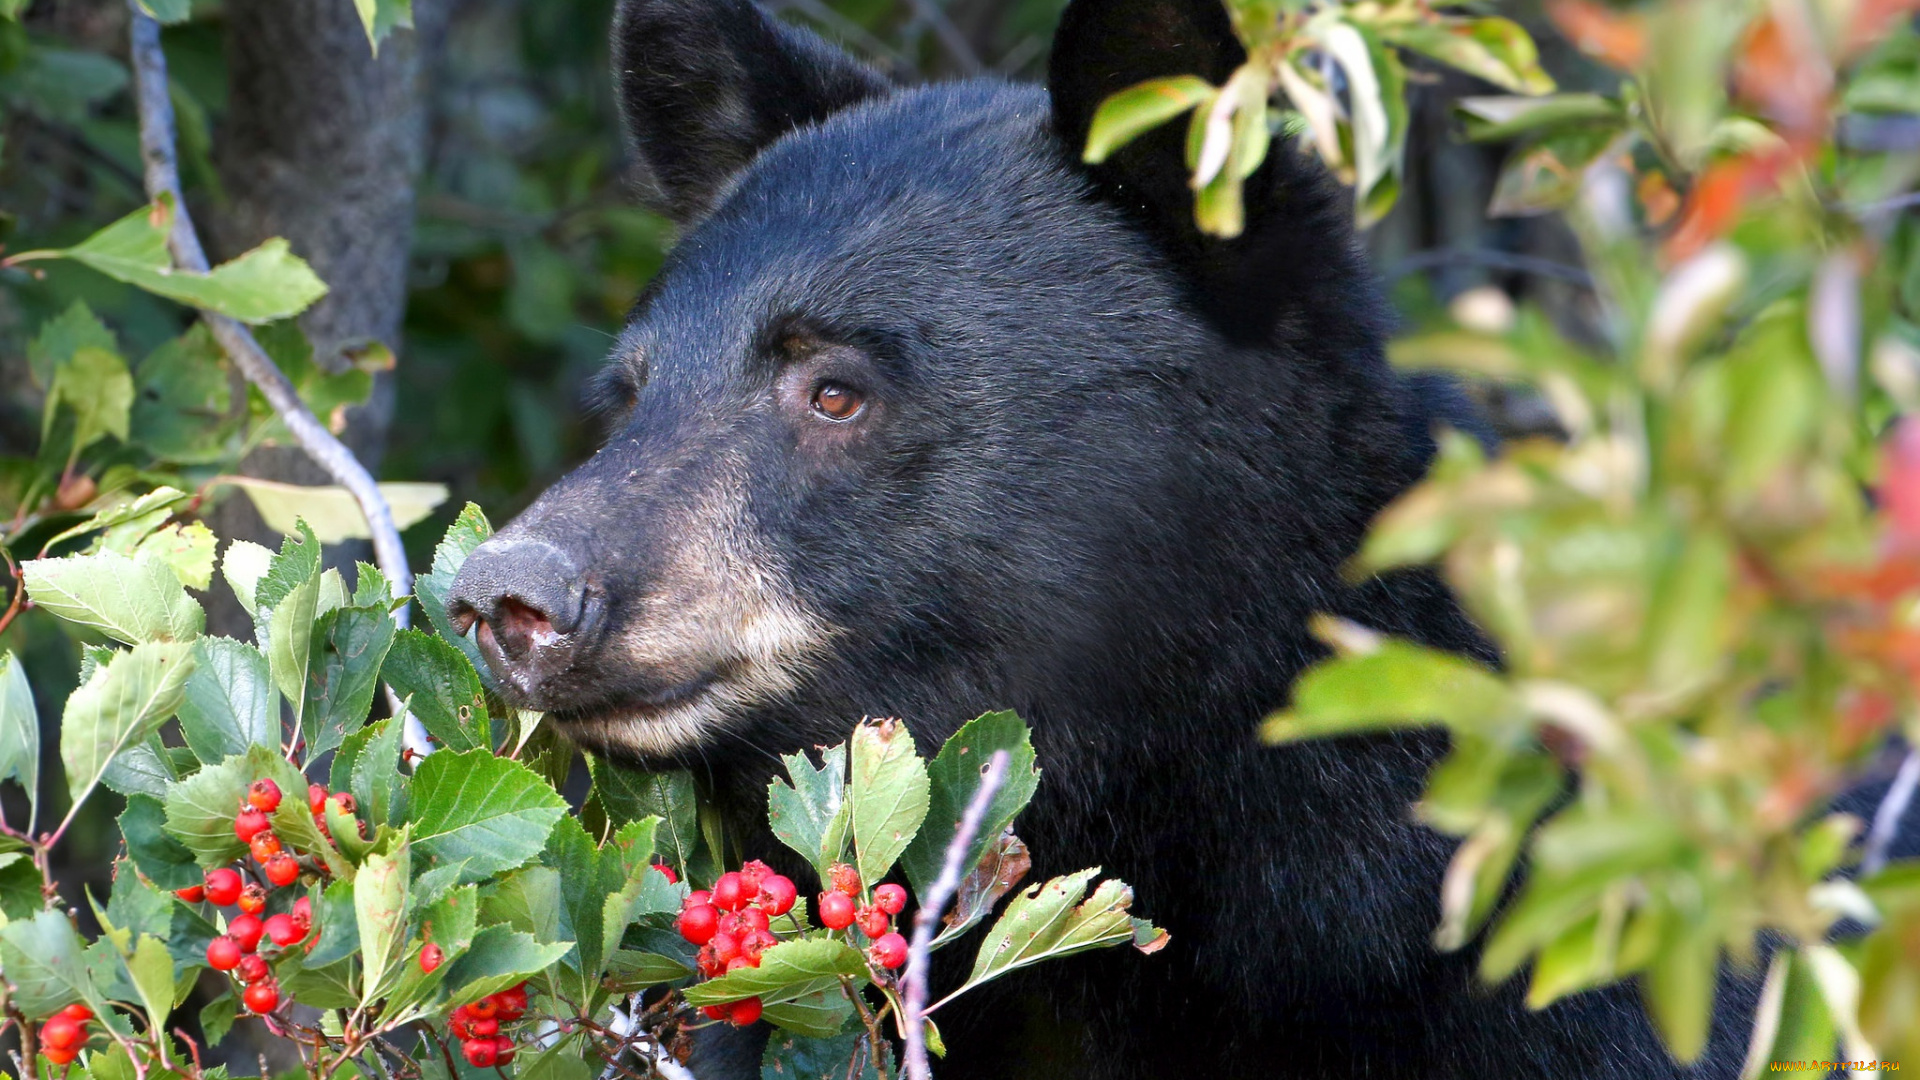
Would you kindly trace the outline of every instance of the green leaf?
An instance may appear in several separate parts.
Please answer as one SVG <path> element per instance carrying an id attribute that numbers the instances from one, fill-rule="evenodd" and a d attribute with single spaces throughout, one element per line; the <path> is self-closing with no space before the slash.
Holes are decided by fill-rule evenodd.
<path id="1" fill-rule="evenodd" d="M 1132 901 L 1132 890 L 1118 879 L 1103 880 L 1084 901 L 1080 900 L 1099 868 L 1089 868 L 1027 889 L 1013 899 L 983 939 L 965 987 L 970 988 L 1034 963 L 1103 947 L 1133 943 L 1150 952 L 1165 943 L 1165 933 L 1144 926 L 1127 913 Z"/>
<path id="2" fill-rule="evenodd" d="M 936 946 L 965 932 L 987 916 L 1003 896 L 1025 879 L 1031 868 L 1031 859 L 1025 843 L 1010 832 L 1002 832 L 982 855 L 968 875 L 962 879 L 955 893 L 951 910 L 942 918 L 945 925 L 936 939 Z"/>
<path id="3" fill-rule="evenodd" d="M 59 404 L 74 410 L 75 419 L 71 453 L 76 454 L 109 435 L 122 442 L 127 441 L 134 394 L 132 377 L 124 360 L 114 352 L 94 347 L 83 347 L 57 367 L 43 413 L 43 441 L 51 433 Z"/>
<path id="4" fill-rule="evenodd" d="M 306 702 L 301 712 L 302 734 L 307 744 L 306 755 L 308 761 L 338 747 L 343 739 L 366 724 L 379 682 L 379 673 L 395 634 L 395 623 L 384 607 L 344 607 L 325 613 L 315 627 L 308 666 Z"/>
<path id="5" fill-rule="evenodd" d="M 1704 1048 L 1709 1029 L 1718 967 L 1718 945 L 1714 936 L 1682 920 L 1672 920 L 1665 939 L 1642 978 L 1642 987 L 1648 1006 L 1665 1043 L 1675 1059 L 1685 1064 L 1696 1060 Z"/>
<path id="6" fill-rule="evenodd" d="M 200 884 L 204 881 L 203 871 L 195 862 L 193 852 L 165 832 L 165 807 L 161 799 L 148 795 L 136 794 L 128 797 L 126 808 L 117 820 L 129 855 L 140 874 L 162 889 L 176 890 Z"/>
<path id="7" fill-rule="evenodd" d="M 306 681 L 312 657 L 313 635 L 318 614 L 322 581 L 317 575 L 302 582 L 268 608 L 267 633 L 264 649 L 275 687 L 286 700 L 295 705 L 295 723 L 303 729 Z"/>
<path id="8" fill-rule="evenodd" d="M 443 750 L 426 758 L 414 774 L 409 811 L 415 847 L 434 861 L 467 863 L 466 880 L 479 880 L 522 865 L 541 853 L 556 822 L 567 813 L 566 803 L 545 781 L 524 766 L 482 750 L 460 753 Z"/>
<path id="9" fill-rule="evenodd" d="M 692 774 L 684 770 L 649 771 L 630 767 L 590 754 L 587 759 L 593 782 L 593 792 L 614 828 L 651 816 L 661 818 L 656 843 L 664 858 L 683 874 L 699 846 L 697 798 Z"/>
<path id="10" fill-rule="evenodd" d="M 189 596 L 173 572 L 163 562 L 132 559 L 118 553 L 103 553 L 26 561 L 21 566 L 29 593 L 36 606 L 77 625 L 93 628 L 114 639 L 129 644 L 158 641 L 186 641 L 200 635 L 205 616 L 199 604 Z"/>
<path id="11" fill-rule="evenodd" d="M 682 992 L 687 1003 L 696 1006 L 722 1004 L 754 996 L 760 996 L 764 1005 L 782 1004 L 819 992 L 840 989 L 842 976 L 864 982 L 868 976 L 865 958 L 848 943 L 830 938 L 806 938 L 783 942 L 764 951 L 758 968 L 741 968 L 720 977 L 690 986 Z"/>
<path id="12" fill-rule="evenodd" d="M 93 348 L 111 353 L 118 352 L 119 345 L 111 331 L 98 319 L 84 302 L 77 300 L 61 314 L 43 323 L 38 333 L 28 347 L 29 368 L 37 384 L 43 388 L 51 387 L 57 367 L 83 348 Z"/>
<path id="13" fill-rule="evenodd" d="M 269 528 L 285 533 L 293 532 L 297 522 L 305 521 L 322 544 L 336 544 L 355 539 L 370 539 L 371 530 L 357 500 L 347 488 L 335 485 L 298 485 L 242 476 L 225 477 L 223 482 L 242 489 Z M 449 496 L 447 486 L 438 483 L 384 482 L 377 485 L 388 504 L 396 529 L 404 530 L 429 516 Z"/>
<path id="14" fill-rule="evenodd" d="M 193 665 L 191 644 L 153 641 L 116 656 L 70 696 L 62 720 L 61 753 L 73 802 L 82 802 L 98 783 L 115 755 L 154 732 L 178 707 L 184 697 L 184 683 Z"/>
<path id="15" fill-rule="evenodd" d="M 602 860 L 598 851 L 576 816 L 562 818 L 551 830 L 541 859 L 557 873 L 565 929 L 570 930 L 579 952 L 575 966 L 583 981 L 582 993 L 590 993 L 604 955 L 604 908 L 609 895 L 620 887 L 622 876 L 615 860 Z"/>
<path id="16" fill-rule="evenodd" d="M 1624 121 L 1622 106 L 1615 100 L 1593 93 L 1566 93 L 1540 97 L 1464 97 L 1455 102 L 1455 107 L 1464 124 L 1466 136 L 1473 141 L 1504 141 L 1523 135 L 1594 124 L 1612 131 L 1619 131 Z"/>
<path id="17" fill-rule="evenodd" d="M 1101 102 L 1090 123 L 1083 160 L 1090 164 L 1099 164 L 1120 148 L 1146 132 L 1173 119 L 1212 97 L 1215 87 L 1194 75 L 1149 80 L 1113 94 Z"/>
<path id="18" fill-rule="evenodd" d="M 263 574 L 257 578 L 249 592 L 257 608 L 270 610 L 277 606 L 296 588 L 319 576 L 321 572 L 321 546 L 310 528 L 302 522 L 283 539 L 280 550 L 270 558 Z M 229 559 L 236 553 L 230 548 Z M 237 549 L 241 546 L 237 542 L 232 548 Z"/>
<path id="19" fill-rule="evenodd" d="M 191 13 L 191 0 L 139 0 L 141 8 L 163 24 L 175 24 L 187 21 Z"/>
<path id="20" fill-rule="evenodd" d="M 144 794 L 163 798 L 170 785 L 179 779 L 171 761 L 169 752 L 156 734 L 128 746 L 115 755 L 99 779 L 102 785 L 122 795 Z"/>
<path id="21" fill-rule="evenodd" d="M 492 527 L 478 506 L 470 501 L 463 509 L 437 545 L 431 572 L 416 578 L 415 588 L 422 609 L 438 634 L 453 644 L 465 655 L 483 682 L 490 687 L 492 677 L 472 638 L 457 631 L 447 615 L 447 602 L 454 579 L 467 556 L 494 533 Z"/>
<path id="22" fill-rule="evenodd" d="M 694 969 L 674 958 L 655 953 L 624 949 L 615 951 L 608 959 L 606 967 L 609 980 L 620 990 L 630 991 L 679 980 L 692 974 Z"/>
<path id="23" fill-rule="evenodd" d="M 400 697 L 411 697 L 411 709 L 435 739 L 446 749 L 456 752 L 491 748 L 491 729 L 483 687 L 473 667 L 459 651 L 445 640 L 414 629 L 398 631 L 385 660 L 381 676 Z"/>
<path id="24" fill-rule="evenodd" d="M 850 817 L 859 873 L 864 881 L 876 882 L 882 879 L 912 840 L 927 814 L 931 789 L 926 764 L 918 756 L 905 724 L 892 720 L 860 724 L 850 742 L 851 776 L 849 791 Z"/>
<path id="25" fill-rule="evenodd" d="M 792 1000 L 763 1007 L 762 1019 L 785 1032 L 813 1039 L 829 1038 L 843 1032 L 854 1015 L 853 1005 L 841 987 L 817 991 Z M 852 1061 L 850 1056 L 842 1062 L 842 1079 L 845 1067 Z"/>
<path id="26" fill-rule="evenodd" d="M 354 882 L 349 880 L 335 880 L 322 891 L 317 888 L 310 893 L 316 941 L 305 959 L 309 968 L 318 970 L 359 954 L 361 946 Z"/>
<path id="27" fill-rule="evenodd" d="M 66 1006 L 83 1001 L 94 1005 L 97 1013 L 102 1008 L 82 955 L 82 943 L 67 916 L 55 911 L 40 911 L 30 919 L 17 919 L 0 928 L 0 964 L 11 987 L 11 1003 L 30 1017 L 46 1017 Z"/>
<path id="28" fill-rule="evenodd" d="M 184 586 L 204 591 L 211 587 L 217 540 L 209 527 L 199 522 L 166 525 L 147 536 L 132 553 L 135 559 L 157 561 L 167 566 Z"/>
<path id="29" fill-rule="evenodd" d="M 1537 214 L 1568 207 L 1581 192 L 1587 167 L 1602 157 L 1620 136 L 1620 128 L 1585 125 L 1547 133 L 1527 146 L 1515 151 L 1501 168 L 1487 212 L 1490 217 L 1510 217 Z"/>
<path id="30" fill-rule="evenodd" d="M 1649 692 L 1680 692 L 1700 686 L 1724 662 L 1725 646 L 1730 628 L 1727 601 L 1734 579 L 1734 549 L 1728 538 L 1715 529 L 1697 525 L 1690 528 L 1660 573 L 1642 632 L 1643 653 Z"/>
<path id="31" fill-rule="evenodd" d="M 29 800 L 37 803 L 40 747 L 39 721 L 31 690 L 21 663 L 15 654 L 8 652 L 0 656 L 0 780 L 15 779 L 21 784 Z"/>
<path id="32" fill-rule="evenodd" d="M 1488 726 L 1514 714 L 1516 706 L 1510 691 L 1500 680 L 1474 662 L 1450 653 L 1388 639 L 1372 651 L 1337 657 L 1314 666 L 1295 684 L 1293 706 L 1266 719 L 1260 732 L 1267 742 L 1283 742 L 1315 737 L 1441 723 L 1470 729 Z"/>
<path id="33" fill-rule="evenodd" d="M 221 561 L 221 571 L 237 598 L 249 615 L 257 619 L 259 614 L 256 591 L 271 567 L 274 555 L 269 549 L 248 541 L 231 541 Z"/>
<path id="34" fill-rule="evenodd" d="M 224 637 L 204 637 L 195 642 L 195 666 L 186 683 L 179 714 L 183 734 L 188 746 L 202 762 L 217 762 L 257 745 L 279 747 L 279 697 L 271 678 L 266 657 L 250 645 Z"/>
<path id="35" fill-rule="evenodd" d="M 412 28 L 412 0 L 353 0 L 373 50 L 377 55 L 379 45 L 394 28 Z"/>
<path id="36" fill-rule="evenodd" d="M 228 439 L 237 435 L 235 418 L 231 416 L 230 363 L 204 322 L 197 322 L 185 333 L 164 343 L 140 360 L 133 370 L 134 394 L 130 420 L 130 440 L 162 460 L 182 464 L 215 464 L 230 454 Z"/>
<path id="37" fill-rule="evenodd" d="M 917 894 L 923 894 L 940 872 L 948 848 L 966 808 L 980 787 L 983 771 L 994 752 L 1007 749 L 1010 757 L 1006 780 L 994 797 L 960 866 L 974 867 L 1030 801 L 1040 779 L 1027 725 L 1012 711 L 989 712 L 962 726 L 946 743 L 928 767 L 930 785 L 929 804 L 925 822 L 901 858 L 901 865 Z"/>
<path id="38" fill-rule="evenodd" d="M 116 279 L 173 300 L 249 323 L 263 323 L 299 314 L 328 291 L 304 261 L 292 254 L 285 239 L 273 238 L 250 251 L 203 274 L 174 268 L 166 242 L 173 225 L 174 211 L 170 200 L 164 197 L 147 208 L 137 210 L 71 248 L 25 252 L 13 257 L 14 263 L 49 258 L 70 258 Z"/>
<path id="39" fill-rule="evenodd" d="M 222 986 L 218 995 L 204 1005 L 199 1015 L 200 1024 L 208 1046 L 218 1046 L 230 1031 L 238 1015 L 239 1001 L 230 984 Z"/>
<path id="40" fill-rule="evenodd" d="M 559 874 L 547 866 L 532 866 L 501 877 L 481 899 L 482 919 L 489 924 L 498 924 L 522 931 L 541 943 L 561 942 L 561 891 Z"/>
<path id="41" fill-rule="evenodd" d="M 815 769 L 804 752 L 782 757 L 792 782 L 775 779 L 769 784 L 769 822 L 776 837 L 808 860 L 824 883 L 828 877 L 828 866 L 842 859 L 847 839 L 850 810 L 845 801 L 847 747 L 842 744 L 823 750 L 821 768 Z"/>
<path id="42" fill-rule="evenodd" d="M 210 868 L 230 862 L 246 854 L 247 848 L 233 832 L 235 812 L 251 782 L 262 774 L 255 767 L 261 760 L 250 755 L 260 754 L 277 759 L 275 749 L 260 747 L 251 749 L 248 755 L 236 755 L 205 767 L 173 787 L 165 799 L 166 818 L 165 831 L 193 853 L 201 866 Z"/>
<path id="43" fill-rule="evenodd" d="M 524 980 L 543 973 L 570 951 L 571 946 L 565 943 L 541 944 L 522 931 L 499 925 L 490 925 L 479 929 L 465 953 L 449 963 L 444 985 L 452 988 L 451 1001 L 470 1002 L 515 985 Z"/>
<path id="44" fill-rule="evenodd" d="M 1540 66 L 1535 42 L 1521 26 L 1499 16 L 1460 19 L 1449 18 L 1431 22 L 1416 20 L 1381 25 L 1380 33 L 1390 43 L 1427 56 L 1518 94 L 1543 94 L 1554 90 L 1554 82 Z"/>
<path id="45" fill-rule="evenodd" d="M 126 959 L 126 968 L 152 1023 L 149 1030 L 166 1031 L 165 1021 L 172 1011 L 175 983 L 173 962 L 166 945 L 160 938 L 150 935 L 140 935 L 131 956 Z"/>
<path id="46" fill-rule="evenodd" d="M 411 855 L 406 833 L 398 833 L 390 852 L 375 852 L 367 857 L 354 879 L 354 904 L 360 944 L 360 956 L 364 985 L 362 1002 L 377 1001 L 389 977 L 389 969 L 403 959 L 401 952 L 406 942 L 406 918 L 408 907 L 408 886 L 411 875 Z"/>
<path id="47" fill-rule="evenodd" d="M 807 1037 L 797 1033 L 775 1034 L 769 1039 L 763 1057 L 761 1080 L 877 1080 L 878 1076 L 862 1030 L 855 1030 L 829 1037 Z M 858 1072 L 852 1067 L 857 1059 L 862 1063 Z M 851 1006 L 841 994 L 841 999 L 850 1011 Z"/>
<path id="48" fill-rule="evenodd" d="M 399 769 L 405 725 L 388 718 L 348 737 L 335 759 L 332 780 L 333 790 L 350 790 L 360 810 L 375 825 L 399 825 L 406 818 L 407 784 Z"/>

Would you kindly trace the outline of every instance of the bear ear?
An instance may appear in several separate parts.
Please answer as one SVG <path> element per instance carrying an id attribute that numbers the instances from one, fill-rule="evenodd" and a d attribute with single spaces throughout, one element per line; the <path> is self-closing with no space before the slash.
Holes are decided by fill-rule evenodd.
<path id="1" fill-rule="evenodd" d="M 1095 166 L 1083 166 L 1101 196 L 1133 218 L 1195 285 L 1195 298 L 1223 331 L 1236 340 L 1263 340 L 1281 322 L 1318 321 L 1308 298 L 1327 299 L 1330 290 L 1365 289 L 1347 199 L 1324 169 L 1276 139 L 1261 167 L 1244 182 L 1245 230 L 1238 238 L 1222 239 L 1202 234 L 1194 224 L 1194 197 L 1185 160 L 1186 121 L 1183 117 L 1138 137 Z M 1048 83 L 1055 130 L 1073 160 L 1080 161 L 1094 114 L 1108 96 L 1149 79 L 1193 74 L 1219 86 L 1247 59 L 1221 0 L 1072 0 L 1063 14 L 1050 59 Z"/>
<path id="2" fill-rule="evenodd" d="M 808 32 L 779 22 L 750 0 L 620 0 L 613 29 L 613 48 L 618 94 L 629 135 L 652 185 L 652 206 L 683 224 L 703 216 L 730 177 L 767 145 L 789 131 L 888 91 L 886 79 Z"/>

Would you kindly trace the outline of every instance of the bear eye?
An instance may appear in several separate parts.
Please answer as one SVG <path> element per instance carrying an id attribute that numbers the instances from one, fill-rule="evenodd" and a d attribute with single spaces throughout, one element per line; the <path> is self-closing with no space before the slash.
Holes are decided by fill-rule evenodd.
<path id="1" fill-rule="evenodd" d="M 859 392 L 843 384 L 825 381 L 814 390 L 811 400 L 811 406 L 818 413 L 833 421 L 846 421 L 858 414 L 864 403 L 864 398 Z"/>

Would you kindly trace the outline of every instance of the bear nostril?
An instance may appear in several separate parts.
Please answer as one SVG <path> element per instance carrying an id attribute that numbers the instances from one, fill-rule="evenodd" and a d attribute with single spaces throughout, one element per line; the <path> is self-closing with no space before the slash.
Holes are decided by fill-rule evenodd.
<path id="1" fill-rule="evenodd" d="M 537 608 L 514 597 L 506 597 L 501 600 L 493 620 L 495 633 L 510 650 L 517 652 L 529 647 L 545 647 L 555 643 L 559 636 L 547 615 Z"/>

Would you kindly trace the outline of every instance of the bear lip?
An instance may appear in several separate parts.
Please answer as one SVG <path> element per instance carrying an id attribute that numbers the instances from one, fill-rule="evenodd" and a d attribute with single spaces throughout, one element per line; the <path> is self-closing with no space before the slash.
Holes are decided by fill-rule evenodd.
<path id="1" fill-rule="evenodd" d="M 644 719 L 646 714 L 662 712 L 675 707 L 688 704 L 708 695 L 724 678 L 724 672 L 717 667 L 692 678 L 659 690 L 627 693 L 590 707 L 575 709 L 559 706 L 552 710 L 553 717 L 565 724 L 582 724 L 621 719 Z"/>

